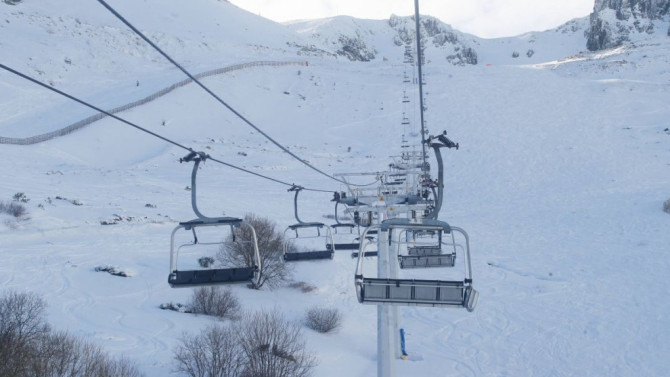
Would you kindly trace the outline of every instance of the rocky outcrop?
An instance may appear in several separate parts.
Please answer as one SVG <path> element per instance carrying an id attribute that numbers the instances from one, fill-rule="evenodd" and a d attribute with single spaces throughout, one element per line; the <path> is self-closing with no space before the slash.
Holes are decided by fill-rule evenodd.
<path id="1" fill-rule="evenodd" d="M 457 49 L 454 54 L 448 55 L 446 59 L 451 63 L 455 65 L 459 65 L 463 66 L 467 64 L 471 65 L 475 65 L 478 63 L 478 59 L 476 51 L 472 48 L 466 47 L 461 49 Z"/>
<path id="2" fill-rule="evenodd" d="M 590 28 L 585 32 L 587 40 L 587 48 L 592 51 L 615 47 L 631 40 L 633 36 L 641 34 L 652 34 L 656 32 L 656 24 L 670 17 L 670 0 L 596 0 L 593 12 L 590 16 Z M 667 33 L 670 37 L 670 28 Z"/>
<path id="3" fill-rule="evenodd" d="M 339 55 L 347 57 L 349 60 L 366 62 L 374 59 L 376 55 L 376 50 L 369 48 L 361 37 L 357 31 L 356 36 L 339 35 L 338 41 L 341 47 L 335 52 Z"/>
<path id="4" fill-rule="evenodd" d="M 421 32 L 422 54 L 429 45 L 439 49 L 446 50 L 445 59 L 455 65 L 477 64 L 477 54 L 474 48 L 467 42 L 462 33 L 457 32 L 450 26 L 431 16 L 421 16 L 420 20 L 421 26 Z M 406 45 L 410 45 L 415 42 L 416 37 L 414 17 L 400 17 L 393 14 L 388 22 L 390 27 L 396 31 L 394 38 L 394 42 L 397 46 Z"/>

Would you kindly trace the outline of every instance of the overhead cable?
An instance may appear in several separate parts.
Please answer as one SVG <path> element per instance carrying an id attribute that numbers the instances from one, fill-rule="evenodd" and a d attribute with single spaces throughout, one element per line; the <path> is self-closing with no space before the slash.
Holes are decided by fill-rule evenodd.
<path id="1" fill-rule="evenodd" d="M 150 135 L 158 138 L 173 145 L 191 152 L 195 152 L 193 149 L 154 132 L 122 118 L 71 95 L 24 74 L 0 63 L 0 68 L 5 70 L 45 88 L 51 91 L 70 99 L 92 109 L 104 114 Z M 292 183 L 289 183 L 248 170 L 212 157 L 207 155 L 208 159 L 218 163 L 243 172 L 268 180 L 290 187 L 296 186 Z M 326 190 L 305 188 L 305 190 L 317 192 L 334 192 L 331 190 Z"/>
<path id="2" fill-rule="evenodd" d="M 283 151 L 313 170 L 331 179 L 343 184 L 351 186 L 368 186 L 375 183 L 365 184 L 353 184 L 339 179 L 327 173 L 312 165 L 292 152 L 263 131 L 222 99 L 207 87 L 154 43 L 127 20 L 113 8 L 103 0 L 97 0 L 102 5 L 140 37 L 194 82 L 249 126 L 251 127 Z"/>

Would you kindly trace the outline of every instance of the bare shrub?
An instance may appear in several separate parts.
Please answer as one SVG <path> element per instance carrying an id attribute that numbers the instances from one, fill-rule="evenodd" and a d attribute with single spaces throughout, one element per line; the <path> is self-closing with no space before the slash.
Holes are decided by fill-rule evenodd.
<path id="1" fill-rule="evenodd" d="M 299 326 L 289 323 L 279 312 L 268 312 L 258 312 L 248 316 L 245 320 L 226 327 L 218 325 L 210 326 L 196 335 L 183 334 L 174 353 L 174 359 L 176 363 L 176 371 L 184 373 L 192 377 L 307 377 L 316 363 L 314 356 L 306 352 Z"/>
<path id="2" fill-rule="evenodd" d="M 0 336 L 10 335 L 21 341 L 34 339 L 40 334 L 47 332 L 49 329 L 45 319 L 46 302 L 42 298 L 35 294 L 31 293 L 24 293 L 10 292 L 0 299 Z"/>
<path id="3" fill-rule="evenodd" d="M 307 327 L 321 333 L 329 333 L 338 329 L 341 324 L 342 314 L 337 308 L 329 308 L 315 307 L 307 310 L 305 317 L 305 323 Z"/>
<path id="4" fill-rule="evenodd" d="M 290 279 L 292 271 L 289 266 L 282 261 L 284 237 L 281 232 L 276 231 L 276 224 L 267 218 L 259 217 L 253 214 L 246 214 L 244 220 L 252 225 L 256 232 L 261 262 L 258 283 L 252 287 L 259 290 L 264 284 L 274 288 Z M 251 230 L 246 227 L 235 228 L 235 239 L 240 242 L 231 243 L 233 240 L 232 236 L 228 238 L 228 243 L 222 246 L 217 256 L 217 260 L 225 266 L 240 267 L 250 267 L 254 265 L 254 249 L 251 242 L 252 238 Z"/>
<path id="5" fill-rule="evenodd" d="M 214 325 L 203 330 L 197 335 L 191 335 L 185 334 L 180 338 L 180 342 L 174 353 L 174 359 L 176 363 L 176 371 L 183 373 L 191 377 L 237 377 L 241 375 L 244 363 L 244 356 L 237 340 L 237 334 L 232 328 Z"/>
<path id="6" fill-rule="evenodd" d="M 30 364 L 30 374 L 37 376 L 76 376 L 78 371 L 82 369 L 82 358 L 80 353 L 75 351 L 82 345 L 80 340 L 65 333 L 57 333 L 45 334 L 37 345 L 35 350 L 35 354 L 41 356 L 33 358 Z"/>
<path id="7" fill-rule="evenodd" d="M 316 363 L 315 358 L 306 351 L 300 328 L 301 327 L 286 320 L 282 314 L 276 311 L 270 312 L 258 312 L 249 317 L 243 322 L 239 331 L 239 342 L 245 356 L 245 367 L 242 377 L 301 377 L 308 376 Z"/>
<path id="8" fill-rule="evenodd" d="M 17 293 L 10 292 L 0 299 L 0 376 L 15 377 L 86 377 L 90 376 L 103 377 L 138 377 L 143 376 L 134 364 L 125 359 L 116 360 L 109 357 L 97 346 L 63 332 L 51 332 L 44 316 L 46 305 L 45 301 L 35 294 Z"/>
<path id="9" fill-rule="evenodd" d="M 27 214 L 27 210 L 25 206 L 17 202 L 12 202 L 6 203 L 0 200 L 0 213 L 4 213 L 12 216 L 16 218 L 19 218 Z"/>
<path id="10" fill-rule="evenodd" d="M 49 329 L 45 319 L 46 302 L 35 294 L 8 292 L 0 300 L 0 376 L 18 376 L 27 375 L 27 368 L 30 362 L 35 356 L 35 346 L 42 334 L 48 333 Z"/>
<path id="11" fill-rule="evenodd" d="M 194 289 L 189 305 L 192 312 L 198 314 L 210 315 L 225 318 L 233 319 L 239 316 L 241 308 L 239 301 L 230 288 L 223 288 L 215 286 L 201 287 Z"/>
<path id="12" fill-rule="evenodd" d="M 102 353 L 102 356 L 97 359 L 98 363 L 93 365 L 96 366 L 92 374 L 82 374 L 81 377 L 93 376 L 100 377 L 142 377 L 145 375 L 140 372 L 136 365 L 128 359 L 124 357 L 117 359 L 112 359 Z M 66 375 L 62 377 L 70 377 Z"/>
<path id="13" fill-rule="evenodd" d="M 103 377 L 138 377 L 143 376 L 135 364 L 125 358 L 114 359 L 105 354 L 100 347 L 86 341 L 63 332 L 44 334 L 34 350 L 34 355 L 28 367 L 28 372 L 25 376 L 74 377 L 86 377 L 90 376 Z"/>
<path id="14" fill-rule="evenodd" d="M 669 213 L 670 213 L 670 199 L 669 199 L 665 201 L 663 207 L 664 212 Z"/>
<path id="15" fill-rule="evenodd" d="M 29 202 L 31 200 L 22 192 L 18 192 L 14 194 L 12 199 L 15 201 L 25 203 Z"/>

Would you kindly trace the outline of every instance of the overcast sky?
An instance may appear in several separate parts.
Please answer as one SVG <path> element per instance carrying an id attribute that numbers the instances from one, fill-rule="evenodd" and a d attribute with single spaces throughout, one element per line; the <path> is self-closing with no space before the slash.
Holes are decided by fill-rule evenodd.
<path id="1" fill-rule="evenodd" d="M 539 31 L 553 28 L 573 18 L 586 16 L 593 10 L 594 0 L 420 0 L 420 13 L 434 16 L 461 31 L 487 38 L 518 35 L 530 31 Z M 279 22 L 300 19 L 309 19 L 329 17 L 337 15 L 349 15 L 357 18 L 378 19 L 387 19 L 391 14 L 410 15 L 414 13 L 414 1 L 410 0 L 229 0 L 234 4 L 251 12 Z"/>

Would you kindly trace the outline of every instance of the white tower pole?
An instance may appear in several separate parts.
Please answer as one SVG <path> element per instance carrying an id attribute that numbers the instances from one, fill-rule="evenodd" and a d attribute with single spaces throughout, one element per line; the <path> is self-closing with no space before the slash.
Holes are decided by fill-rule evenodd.
<path id="1" fill-rule="evenodd" d="M 378 377 L 396 377 L 395 358 L 394 346 L 393 342 L 395 338 L 393 335 L 394 327 L 392 311 L 393 307 L 386 305 L 377 305 L 378 323 L 377 347 L 378 355 Z M 390 262 L 388 238 L 389 234 L 388 230 L 384 231 L 380 230 L 378 233 L 378 278 L 390 278 Z M 381 213 L 378 214 L 379 221 L 381 221 Z"/>

